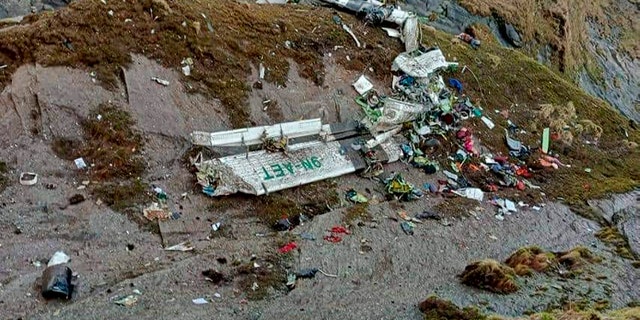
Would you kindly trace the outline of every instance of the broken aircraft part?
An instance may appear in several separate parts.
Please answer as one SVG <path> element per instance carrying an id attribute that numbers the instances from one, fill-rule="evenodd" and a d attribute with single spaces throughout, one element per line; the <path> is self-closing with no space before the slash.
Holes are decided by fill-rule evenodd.
<path id="1" fill-rule="evenodd" d="M 255 151 L 223 157 L 205 161 L 200 157 L 194 164 L 198 170 L 197 174 L 198 182 L 209 195 L 214 196 L 228 195 L 238 192 L 257 195 L 261 195 L 355 172 L 368 166 L 362 152 L 357 150 L 353 150 L 350 146 L 370 139 L 368 145 L 373 146 L 379 159 L 385 162 L 393 162 L 400 159 L 401 151 L 397 143 L 390 139 L 390 135 L 385 135 L 386 139 L 376 139 L 368 135 L 360 134 L 355 136 L 327 141 L 315 140 L 289 145 L 286 154 L 282 152 L 268 152 L 264 150 Z M 227 140 L 227 144 L 233 145 L 241 141 Z M 222 137 L 230 131 L 217 133 Z M 330 125 L 335 128 L 340 125 Z M 340 131 L 336 128 L 334 132 Z"/>

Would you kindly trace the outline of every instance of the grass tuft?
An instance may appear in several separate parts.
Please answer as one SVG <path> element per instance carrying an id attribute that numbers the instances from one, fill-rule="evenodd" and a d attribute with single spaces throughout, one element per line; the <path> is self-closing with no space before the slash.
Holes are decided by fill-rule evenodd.
<path id="1" fill-rule="evenodd" d="M 515 273 L 511 267 L 505 266 L 494 260 L 486 259 L 485 260 L 477 261 L 467 266 L 461 275 L 459 276 L 463 284 L 501 294 L 508 294 L 518 291 L 519 288 L 514 279 Z"/>

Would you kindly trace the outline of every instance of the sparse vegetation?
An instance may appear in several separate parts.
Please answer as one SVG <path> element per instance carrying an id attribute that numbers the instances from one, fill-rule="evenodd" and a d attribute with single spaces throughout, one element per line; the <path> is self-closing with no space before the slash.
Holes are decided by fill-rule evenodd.
<path id="1" fill-rule="evenodd" d="M 137 204 L 148 202 L 152 199 L 150 192 L 150 187 L 146 184 L 137 179 L 132 181 L 127 181 L 120 183 L 103 183 L 99 184 L 93 188 L 92 193 L 94 197 L 101 200 L 116 211 L 121 211 L 134 206 Z"/>
<path id="2" fill-rule="evenodd" d="M 135 122 L 127 112 L 113 105 L 102 105 L 91 114 L 90 118 L 82 123 L 85 136 L 85 145 L 81 152 L 91 165 L 89 172 L 92 178 L 99 181 L 112 180 L 126 180 L 139 178 L 146 168 L 140 153 L 143 145 L 143 137 L 134 130 Z"/>
<path id="3" fill-rule="evenodd" d="M 452 319 L 463 320 L 483 320 L 488 319 L 475 308 L 471 307 L 460 308 L 451 302 L 450 301 L 441 299 L 436 296 L 430 296 L 419 304 L 419 308 L 424 314 L 424 320 L 448 320 Z"/>
<path id="4" fill-rule="evenodd" d="M 369 205 L 368 201 L 364 203 L 358 203 L 351 206 L 346 209 L 343 218 L 343 222 L 348 225 L 350 225 L 356 221 L 360 220 L 361 221 L 366 221 L 371 219 L 371 216 L 368 210 Z"/>
<path id="5" fill-rule="evenodd" d="M 595 255 L 588 249 L 585 247 L 579 246 L 568 251 L 555 254 L 557 263 L 563 266 L 571 271 L 575 271 L 582 267 L 588 263 L 598 263 L 602 262 L 602 258 Z"/>
<path id="6" fill-rule="evenodd" d="M 635 320 L 640 319 L 640 308 L 636 307 L 630 307 L 618 310 L 609 311 L 603 313 L 604 306 L 609 304 L 605 301 L 599 301 L 593 309 L 582 309 L 570 308 L 554 310 L 538 313 L 533 313 L 528 316 L 519 317 L 518 319 L 539 320 Z M 460 308 L 451 302 L 440 298 L 436 296 L 431 296 L 419 304 L 419 308 L 424 314 L 424 320 L 449 320 L 453 319 L 460 320 L 501 320 L 514 319 L 509 317 L 503 317 L 499 315 L 487 315 L 480 312 L 477 308 L 471 307 Z"/>
<path id="7" fill-rule="evenodd" d="M 456 218 L 461 217 L 468 216 L 469 209 L 473 208 L 478 205 L 478 202 L 475 200 L 462 197 L 453 197 L 445 200 L 437 204 L 433 209 L 444 217 L 454 217 Z"/>
<path id="8" fill-rule="evenodd" d="M 616 227 L 604 227 L 596 233 L 597 237 L 604 242 L 614 247 L 617 254 L 622 257 L 628 259 L 635 259 L 634 255 L 629 246 L 628 241 L 619 231 Z"/>
<path id="9" fill-rule="evenodd" d="M 146 168 L 140 153 L 143 147 L 144 141 L 141 135 L 134 128 L 135 122 L 127 112 L 116 106 L 103 104 L 91 113 L 88 119 L 81 121 L 84 136 L 82 141 L 60 137 L 54 138 L 51 146 L 54 153 L 61 158 L 67 160 L 73 160 L 82 156 L 88 166 L 86 174 L 91 181 L 90 189 L 94 197 L 102 201 L 116 211 L 124 212 L 137 205 L 147 202 L 151 199 L 149 186 L 140 179 Z M 146 224 L 148 220 L 133 219 L 141 224 Z"/>
<path id="10" fill-rule="evenodd" d="M 82 141 L 67 138 L 59 137 L 55 137 L 52 142 L 51 146 L 52 150 L 56 155 L 62 159 L 70 161 L 82 156 Z"/>
<path id="11" fill-rule="evenodd" d="M 274 254 L 270 254 L 258 262 L 260 266 L 256 268 L 252 262 L 240 263 L 235 269 L 235 278 L 238 279 L 240 287 L 246 295 L 247 299 L 252 301 L 265 299 L 274 291 L 286 291 L 287 273 L 284 264 L 283 258 L 279 257 Z"/>
<path id="12" fill-rule="evenodd" d="M 311 218 L 316 215 L 325 213 L 340 204 L 340 199 L 336 191 L 335 181 L 323 181 L 281 191 L 276 193 L 260 197 L 255 209 L 251 214 L 256 215 L 268 225 L 272 225 L 281 218 L 288 218 L 296 225 L 302 213 L 308 218 Z"/>
<path id="13" fill-rule="evenodd" d="M 490 291 L 497 293 L 506 294 L 516 292 L 519 288 L 514 279 L 515 277 L 515 273 L 513 269 L 507 266 L 503 265 L 497 261 L 489 259 L 484 259 L 486 260 L 477 261 L 467 266 L 460 276 L 461 281 L 463 284 Z"/>

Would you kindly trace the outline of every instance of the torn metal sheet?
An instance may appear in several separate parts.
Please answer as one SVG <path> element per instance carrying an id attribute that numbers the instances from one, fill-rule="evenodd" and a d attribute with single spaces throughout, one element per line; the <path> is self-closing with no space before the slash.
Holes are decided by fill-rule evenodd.
<path id="1" fill-rule="evenodd" d="M 421 35 L 421 30 L 419 26 L 418 17 L 414 15 L 410 15 L 404 22 L 402 29 L 402 38 L 401 38 L 405 45 L 405 52 L 412 52 L 418 49 L 420 45 Z"/>
<path id="2" fill-rule="evenodd" d="M 401 70 L 408 75 L 417 78 L 427 78 L 435 72 L 453 65 L 457 65 L 457 63 L 451 63 L 447 62 L 440 49 L 435 49 L 424 53 L 419 51 L 415 52 L 405 52 L 398 55 L 393 62 L 392 67 L 392 71 L 396 71 Z"/>
<path id="3" fill-rule="evenodd" d="M 261 195 L 351 173 L 366 167 L 366 161 L 356 152 L 349 147 L 362 138 L 328 142 L 314 141 L 291 145 L 287 153 L 271 153 L 264 151 L 257 151 L 214 159 L 195 164 L 199 171 L 198 176 L 200 182 L 200 175 L 207 175 L 214 178 L 206 180 L 213 189 L 210 195 L 217 196 L 232 194 L 237 192 L 257 195 Z M 383 153 L 386 162 L 393 162 L 400 159 L 401 153 L 399 146 L 392 139 L 382 143 L 377 149 Z"/>
<path id="4" fill-rule="evenodd" d="M 321 118 L 283 123 L 275 125 L 239 129 L 228 131 L 210 133 L 206 132 L 194 132 L 190 135 L 193 145 L 210 146 L 245 146 L 261 144 L 264 138 L 277 138 L 284 137 L 291 139 L 308 136 L 329 134 L 330 129 L 328 125 L 322 125 Z"/>
<path id="5" fill-rule="evenodd" d="M 384 106 L 382 109 L 382 114 L 372 126 L 372 130 L 376 132 L 382 132 L 391 130 L 401 124 L 415 120 L 420 115 L 431 110 L 431 106 L 414 103 L 406 102 L 391 98 L 384 99 Z"/>

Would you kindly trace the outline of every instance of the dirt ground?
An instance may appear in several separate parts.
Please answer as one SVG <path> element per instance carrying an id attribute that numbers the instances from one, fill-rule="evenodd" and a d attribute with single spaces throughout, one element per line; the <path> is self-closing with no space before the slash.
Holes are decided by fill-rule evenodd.
<path id="1" fill-rule="evenodd" d="M 330 227 L 344 223 L 344 208 L 334 210 L 288 232 L 275 233 L 254 214 L 256 202 L 243 197 L 224 209 L 219 202 L 194 191 L 193 177 L 179 159 L 188 147 L 188 134 L 193 130 L 219 130 L 229 125 L 222 112 L 214 112 L 220 105 L 199 95 L 186 94 L 176 71 L 168 70 L 141 56 L 133 56 L 134 65 L 125 71 L 125 81 L 117 91 L 104 91 L 86 72 L 62 67 L 23 66 L 14 74 L 12 83 L 2 92 L 2 135 L 0 156 L 9 166 L 10 183 L 2 195 L 0 246 L 3 260 L 0 272 L 0 299 L 4 315 L 11 319 L 83 318 L 158 319 L 181 318 L 266 319 L 294 317 L 298 319 L 420 319 L 415 305 L 433 292 L 462 305 L 477 304 L 491 312 L 517 316 L 528 310 L 542 310 L 564 296 L 575 299 L 585 295 L 593 300 L 606 297 L 614 308 L 640 298 L 637 273 L 632 271 L 630 263 L 610 253 L 611 249 L 594 237 L 599 225 L 575 215 L 564 206 L 550 203 L 541 211 L 522 210 L 500 222 L 494 218 L 495 207 L 460 207 L 460 218 L 447 217 L 447 223 L 429 221 L 417 225 L 413 237 L 403 233 L 394 217 L 400 209 L 412 214 L 434 207 L 444 199 L 430 195 L 412 203 L 385 202 L 381 184 L 355 176 L 342 177 L 335 180 L 340 197 L 353 186 L 373 200 L 367 211 L 372 218 L 352 227 L 352 233 L 335 245 L 321 239 Z M 54 137 L 81 137 L 80 123 L 98 103 L 118 103 L 133 116 L 145 138 L 143 154 L 148 168 L 143 180 L 166 190 L 171 204 L 184 214 L 177 222 L 190 232 L 160 235 L 125 214 L 114 212 L 89 194 L 72 161 L 59 159 L 49 147 Z M 579 279 L 566 284 L 545 275 L 535 278 L 517 295 L 501 296 L 463 287 L 456 278 L 468 262 L 484 258 L 504 259 L 519 246 L 534 244 L 553 250 L 565 250 L 581 244 L 606 257 L 606 264 L 593 270 L 594 274 L 607 276 L 595 282 Z M 351 101 L 350 84 L 359 74 L 334 65 L 328 57 L 326 86 L 319 87 L 291 72 L 286 89 L 270 84 L 250 95 L 251 116 L 258 123 L 273 123 L 279 117 L 290 119 L 324 116 L 327 121 L 338 121 L 332 102 L 335 96 L 340 105 L 339 117 L 353 117 L 358 109 Z M 250 288 L 251 278 L 238 273 L 238 266 L 249 263 L 267 269 L 316 267 L 339 277 L 333 278 L 318 274 L 315 279 L 300 280 L 293 291 L 282 290 L 282 284 L 270 284 L 279 290 L 265 288 L 263 299 L 255 300 Z M 77 276 L 77 288 L 71 301 L 44 301 L 39 293 L 39 278 L 50 255 L 61 249 L 72 257 L 70 267 Z M 388 166 L 385 170 L 402 172 L 417 187 L 436 179 L 399 162 Z M 164 252 L 162 242 L 173 244 L 189 239 L 195 252 Z M 20 171 L 38 172 L 40 181 L 32 187 L 16 183 Z M 208 269 L 220 270 L 229 280 L 216 284 L 207 281 L 201 272 Z M 276 249 L 282 244 L 294 239 L 301 248 L 283 259 Z M 135 291 L 141 291 L 137 303 L 130 307 L 116 305 L 114 301 Z M 278 99 L 278 113 L 262 111 L 262 99 Z M 83 194 L 89 199 L 77 205 L 66 204 L 73 194 Z M 543 297 L 530 297 L 539 285 L 551 288 Z M 171 82 L 167 88 L 149 80 L 155 75 Z M 223 222 L 223 229 L 217 234 L 211 231 L 211 222 Z M 195 305 L 191 300 L 201 297 L 211 299 L 208 305 Z M 299 234 L 304 231 L 314 235 L 317 241 L 301 240 Z M 246 82 L 251 83 L 258 77 L 256 71 Z"/>

